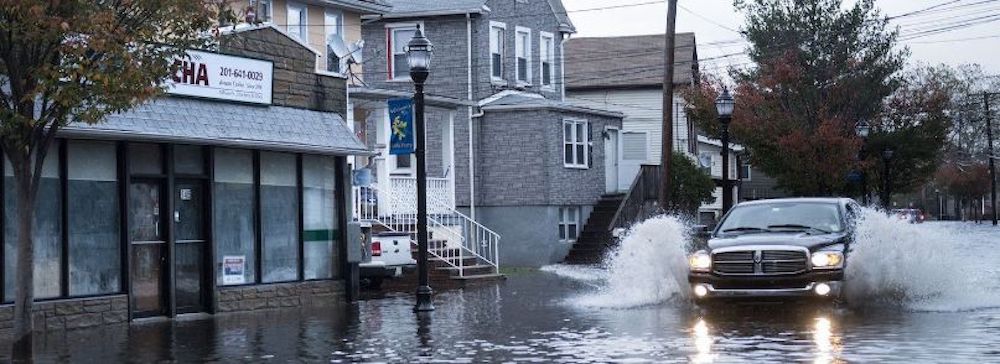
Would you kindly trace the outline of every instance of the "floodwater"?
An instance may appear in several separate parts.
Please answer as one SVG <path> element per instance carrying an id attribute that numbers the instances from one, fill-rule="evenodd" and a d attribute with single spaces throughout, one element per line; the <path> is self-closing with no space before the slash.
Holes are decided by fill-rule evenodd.
<path id="1" fill-rule="evenodd" d="M 1000 251 L 1000 227 L 959 223 L 904 224 L 874 215 L 860 227 L 861 236 L 850 261 L 848 285 L 853 286 L 849 304 L 841 307 L 796 304 L 729 306 L 704 309 L 690 304 L 675 274 L 682 271 L 665 262 L 683 261 L 683 225 L 670 218 L 655 219 L 635 227 L 604 267 L 548 266 L 539 271 L 514 271 L 505 282 L 439 293 L 435 297 L 436 311 L 422 316 L 412 313 L 413 296 L 405 295 L 373 299 L 342 307 L 272 311 L 261 314 L 227 314 L 213 317 L 49 333 L 35 339 L 40 362 L 424 362 L 447 363 L 488 362 L 553 362 L 576 363 L 605 362 L 815 362 L 1000 362 Z"/>

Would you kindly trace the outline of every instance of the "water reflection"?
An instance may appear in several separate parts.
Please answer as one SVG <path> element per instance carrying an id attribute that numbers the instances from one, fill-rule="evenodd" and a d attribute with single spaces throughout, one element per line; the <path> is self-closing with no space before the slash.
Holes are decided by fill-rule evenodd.
<path id="1" fill-rule="evenodd" d="M 704 319 L 699 319 L 692 330 L 696 352 L 694 356 L 690 359 L 694 363 L 710 363 L 714 361 L 714 356 L 711 351 L 711 348 L 714 340 L 710 334 L 708 326 Z"/>
<path id="2" fill-rule="evenodd" d="M 840 336 L 835 336 L 832 330 L 832 324 L 829 318 L 823 317 L 815 318 L 813 334 L 813 340 L 816 346 L 816 358 L 813 363 L 820 364 L 838 363 L 843 361 L 839 359 L 842 346 Z"/>

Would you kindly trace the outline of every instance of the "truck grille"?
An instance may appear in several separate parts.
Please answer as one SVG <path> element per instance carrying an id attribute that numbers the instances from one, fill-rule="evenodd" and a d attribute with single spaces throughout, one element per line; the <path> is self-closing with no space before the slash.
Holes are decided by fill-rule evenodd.
<path id="1" fill-rule="evenodd" d="M 722 275 L 770 275 L 793 274 L 801 273 L 807 269 L 808 254 L 801 250 L 748 250 L 744 251 L 729 251 L 712 254 L 714 273 Z"/>

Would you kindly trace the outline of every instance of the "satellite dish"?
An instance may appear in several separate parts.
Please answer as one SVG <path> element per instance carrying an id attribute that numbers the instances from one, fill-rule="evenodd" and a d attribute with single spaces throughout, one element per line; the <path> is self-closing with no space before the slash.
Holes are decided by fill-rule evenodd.
<path id="1" fill-rule="evenodd" d="M 350 50 L 344 42 L 340 36 L 333 35 L 328 43 L 329 49 L 339 58 L 343 58 L 349 54 Z"/>
<path id="2" fill-rule="evenodd" d="M 705 153 L 703 153 L 699 155 L 699 162 L 700 166 L 704 168 L 708 168 L 711 167 L 712 162 L 712 158 L 711 154 Z"/>
<path id="3" fill-rule="evenodd" d="M 354 62 L 359 64 L 363 63 L 362 54 L 363 54 L 364 40 L 359 40 L 349 45 L 350 51 L 350 57 Z"/>

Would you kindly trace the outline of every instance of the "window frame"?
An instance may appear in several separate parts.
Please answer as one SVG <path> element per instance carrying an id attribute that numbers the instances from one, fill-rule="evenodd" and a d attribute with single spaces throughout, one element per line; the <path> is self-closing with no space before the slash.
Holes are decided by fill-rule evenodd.
<path id="1" fill-rule="evenodd" d="M 308 12 L 308 8 L 305 4 L 293 1 L 288 1 L 286 4 L 286 25 L 285 29 L 289 36 L 292 36 L 302 42 L 308 44 L 308 20 L 309 16 Z M 295 37 L 291 31 L 292 24 L 290 20 L 291 19 L 290 15 L 293 9 L 299 9 L 301 16 L 298 26 L 301 37 Z"/>
<path id="2" fill-rule="evenodd" d="M 385 25 L 386 33 L 386 67 L 387 75 L 386 80 L 396 82 L 412 82 L 409 73 L 396 77 L 394 73 L 396 69 L 395 58 L 397 54 L 394 49 L 395 39 L 395 31 L 402 30 L 407 30 L 412 27 L 414 31 L 419 28 L 426 37 L 427 35 L 424 25 L 422 21 L 416 22 L 390 23 Z M 403 46 L 404 52 L 401 54 L 405 54 L 405 45 Z"/>
<path id="3" fill-rule="evenodd" d="M 621 131 L 620 139 L 622 146 L 621 160 L 626 161 L 639 161 L 641 162 L 648 161 L 650 158 L 649 154 L 651 149 L 650 146 L 650 133 L 647 131 Z M 624 147 L 627 143 L 626 142 L 626 135 L 641 135 L 643 140 L 643 146 L 644 154 L 642 159 L 635 159 L 627 158 L 627 154 Z"/>
<path id="4" fill-rule="evenodd" d="M 344 37 L 344 16 L 342 11 L 328 8 L 324 10 L 324 42 L 325 48 L 324 53 L 325 61 L 322 68 L 324 71 L 339 75 L 346 74 L 346 61 L 338 55 L 337 70 L 329 70 L 330 53 L 332 52 L 330 45 L 330 38 L 332 34 L 339 37 L 346 46 L 346 40 Z M 338 24 L 332 26 L 328 24 L 330 19 L 334 19 Z"/>
<path id="5" fill-rule="evenodd" d="M 489 52 L 490 78 L 492 83 L 502 84 L 506 82 L 505 73 L 504 61 L 506 54 L 506 43 L 507 24 L 502 22 L 492 21 L 489 22 L 489 29 L 488 36 L 489 46 L 488 50 Z M 499 76 L 494 74 L 494 53 L 494 48 L 496 48 L 499 53 Z M 494 39 L 494 29 L 499 29 L 502 31 L 499 38 L 496 38 L 500 44 L 495 44 Z"/>
<path id="6" fill-rule="evenodd" d="M 580 118 L 564 118 L 561 123 L 562 145 L 561 152 L 563 160 L 563 167 L 572 169 L 590 169 L 590 145 L 589 120 Z M 572 161 L 567 160 L 565 152 L 567 146 L 572 146 Z M 578 155 L 577 150 L 578 146 L 582 146 L 584 153 L 582 160 L 577 160 Z M 583 130 L 584 134 L 582 138 L 578 137 L 579 129 L 576 125 L 583 125 Z M 566 125 L 572 125 L 570 135 L 566 134 Z"/>
<path id="7" fill-rule="evenodd" d="M 555 38 L 553 34 L 545 31 L 539 31 L 539 83 L 542 89 L 548 91 L 554 91 L 554 81 L 553 83 L 555 68 Z M 549 73 L 549 77 L 547 84 L 546 81 L 544 71 L 544 66 L 547 62 L 550 68 Z M 545 47 L 547 39 L 549 43 L 547 48 Z M 547 56 L 543 58 L 543 49 L 545 54 Z"/>
<path id="8" fill-rule="evenodd" d="M 580 206 L 560 206 L 558 209 L 558 224 L 559 234 L 558 232 L 559 241 L 565 243 L 574 243 L 578 240 L 581 229 L 580 223 L 582 219 L 582 212 Z M 575 238 L 570 238 L 570 226 L 575 226 Z"/>
<path id="9" fill-rule="evenodd" d="M 255 20 L 263 24 L 269 24 L 273 23 L 273 12 L 274 0 L 249 0 L 249 6 L 254 10 L 255 14 Z M 262 8 L 257 4 L 262 4 L 267 2 L 266 12 L 262 12 L 260 15 L 256 12 Z"/>
<path id="10" fill-rule="evenodd" d="M 533 83 L 532 70 L 532 42 L 531 29 L 526 27 L 515 26 L 515 56 L 514 58 L 515 80 L 518 86 L 529 86 Z M 521 68 L 519 62 L 520 57 L 525 59 L 525 79 L 520 79 Z"/>

